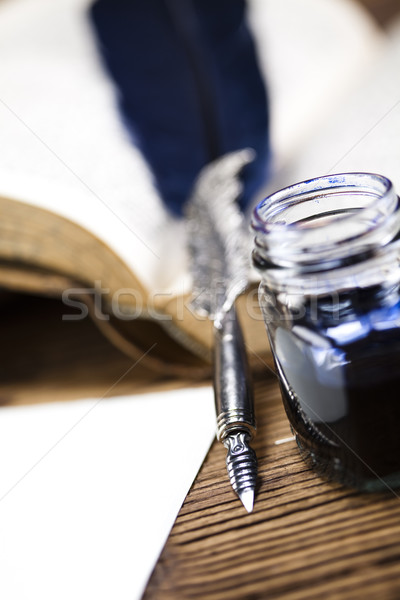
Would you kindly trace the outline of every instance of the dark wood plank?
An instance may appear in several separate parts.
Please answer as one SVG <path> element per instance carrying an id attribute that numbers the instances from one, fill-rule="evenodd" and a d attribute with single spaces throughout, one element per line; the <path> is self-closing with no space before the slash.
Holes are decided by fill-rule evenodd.
<path id="1" fill-rule="evenodd" d="M 392 19 L 400 13 L 400 4 L 398 0 L 358 0 L 358 2 L 364 6 L 381 25 L 385 27 L 389 25 Z"/>
<path id="2" fill-rule="evenodd" d="M 89 317 L 78 321 L 65 321 L 61 318 L 66 310 L 61 301 L 48 298 L 39 298 L 29 295 L 4 293 L 0 298 L 0 326 L 1 334 L 0 355 L 0 406 L 68 400 L 86 397 L 106 397 L 120 394 L 162 390 L 184 386 L 186 382 L 168 378 L 152 370 L 146 365 L 146 361 L 127 357 L 111 344 L 100 332 Z M 153 347 L 150 341 L 145 349 Z"/>

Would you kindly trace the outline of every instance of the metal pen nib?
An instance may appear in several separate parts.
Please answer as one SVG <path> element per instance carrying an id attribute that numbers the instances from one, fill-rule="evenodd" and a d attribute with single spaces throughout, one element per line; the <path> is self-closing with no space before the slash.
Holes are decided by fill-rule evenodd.
<path id="1" fill-rule="evenodd" d="M 232 487 L 239 497 L 246 510 L 250 513 L 253 511 L 257 473 L 257 459 L 254 451 L 249 444 L 250 436 L 246 431 L 240 431 L 227 435 L 223 443 L 228 450 L 226 460 L 228 473 Z"/>

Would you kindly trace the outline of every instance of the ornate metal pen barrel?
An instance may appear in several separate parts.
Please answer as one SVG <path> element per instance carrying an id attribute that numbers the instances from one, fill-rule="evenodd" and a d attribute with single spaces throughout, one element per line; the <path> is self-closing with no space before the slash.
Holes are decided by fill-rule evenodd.
<path id="1" fill-rule="evenodd" d="M 257 465 L 255 454 L 248 444 L 254 433 L 255 425 L 249 375 L 244 342 L 236 316 L 234 305 L 236 298 L 247 288 L 249 271 L 247 227 L 236 202 L 242 188 L 239 176 L 241 169 L 253 159 L 252 150 L 243 150 L 225 156 L 205 168 L 199 176 L 186 211 L 188 221 L 189 245 L 192 259 L 193 293 L 192 305 L 195 311 L 208 315 L 214 324 L 214 386 L 218 426 L 218 438 L 228 449 L 227 466 L 231 484 L 249 513 L 253 508 L 256 483 Z"/>
<path id="2" fill-rule="evenodd" d="M 226 461 L 229 478 L 234 491 L 238 494 L 246 508 L 250 513 L 254 501 L 257 473 L 257 460 L 254 450 L 250 447 L 249 442 L 255 436 L 256 427 L 250 378 L 243 337 L 236 315 L 235 309 L 233 306 L 215 326 L 215 371 L 214 384 L 217 419 L 217 436 L 227 449 L 227 456 Z"/>
<path id="3" fill-rule="evenodd" d="M 250 385 L 250 381 L 243 337 L 236 315 L 234 306 L 224 317 L 220 326 L 215 328 L 215 375 L 214 379 L 217 419 L 217 434 L 218 440 L 224 442 L 227 436 L 238 431 L 246 432 L 250 440 L 254 437 L 256 428 L 253 403 Z"/>

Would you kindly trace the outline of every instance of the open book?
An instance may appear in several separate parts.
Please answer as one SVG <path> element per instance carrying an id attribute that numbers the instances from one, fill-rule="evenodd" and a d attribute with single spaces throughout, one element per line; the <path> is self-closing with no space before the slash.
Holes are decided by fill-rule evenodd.
<path id="1" fill-rule="evenodd" d="M 157 346 L 147 359 L 152 366 L 170 371 L 175 363 L 196 368 L 210 356 L 211 328 L 207 320 L 194 315 L 190 307 L 190 279 L 183 221 L 170 215 L 159 197 L 147 165 L 125 131 L 116 106 L 116 92 L 102 66 L 87 16 L 88 0 L 3 0 L 0 5 L 0 170 L 0 285 L 5 289 L 60 296 L 65 304 L 64 319 L 80 319 L 89 311 L 103 331 L 125 351 L 140 354 L 156 338 Z M 257 35 L 259 56 L 269 87 L 271 100 L 272 140 L 278 172 L 304 145 L 306 138 L 335 111 L 382 47 L 381 35 L 364 13 L 351 2 L 332 0 L 292 0 L 277 4 L 270 0 L 250 0 L 248 13 Z M 241 319 L 250 355 L 262 356 L 268 348 L 254 286 L 249 294 L 239 299 Z"/>

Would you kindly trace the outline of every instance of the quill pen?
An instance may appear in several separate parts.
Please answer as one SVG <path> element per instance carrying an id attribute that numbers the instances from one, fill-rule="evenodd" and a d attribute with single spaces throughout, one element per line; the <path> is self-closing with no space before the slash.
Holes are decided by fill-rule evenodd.
<path id="1" fill-rule="evenodd" d="M 200 314 L 206 315 L 214 322 L 214 388 L 217 417 L 217 437 L 227 448 L 227 468 L 232 486 L 248 512 L 253 510 L 257 473 L 257 457 L 249 444 L 255 433 L 255 422 L 251 384 L 244 342 L 234 305 L 236 297 L 247 288 L 249 267 L 248 239 L 243 216 L 238 207 L 236 201 L 242 189 L 238 174 L 254 157 L 254 151 L 247 149 L 224 156 L 207 166 L 200 174 L 186 208 L 193 288 L 192 307 Z"/>

